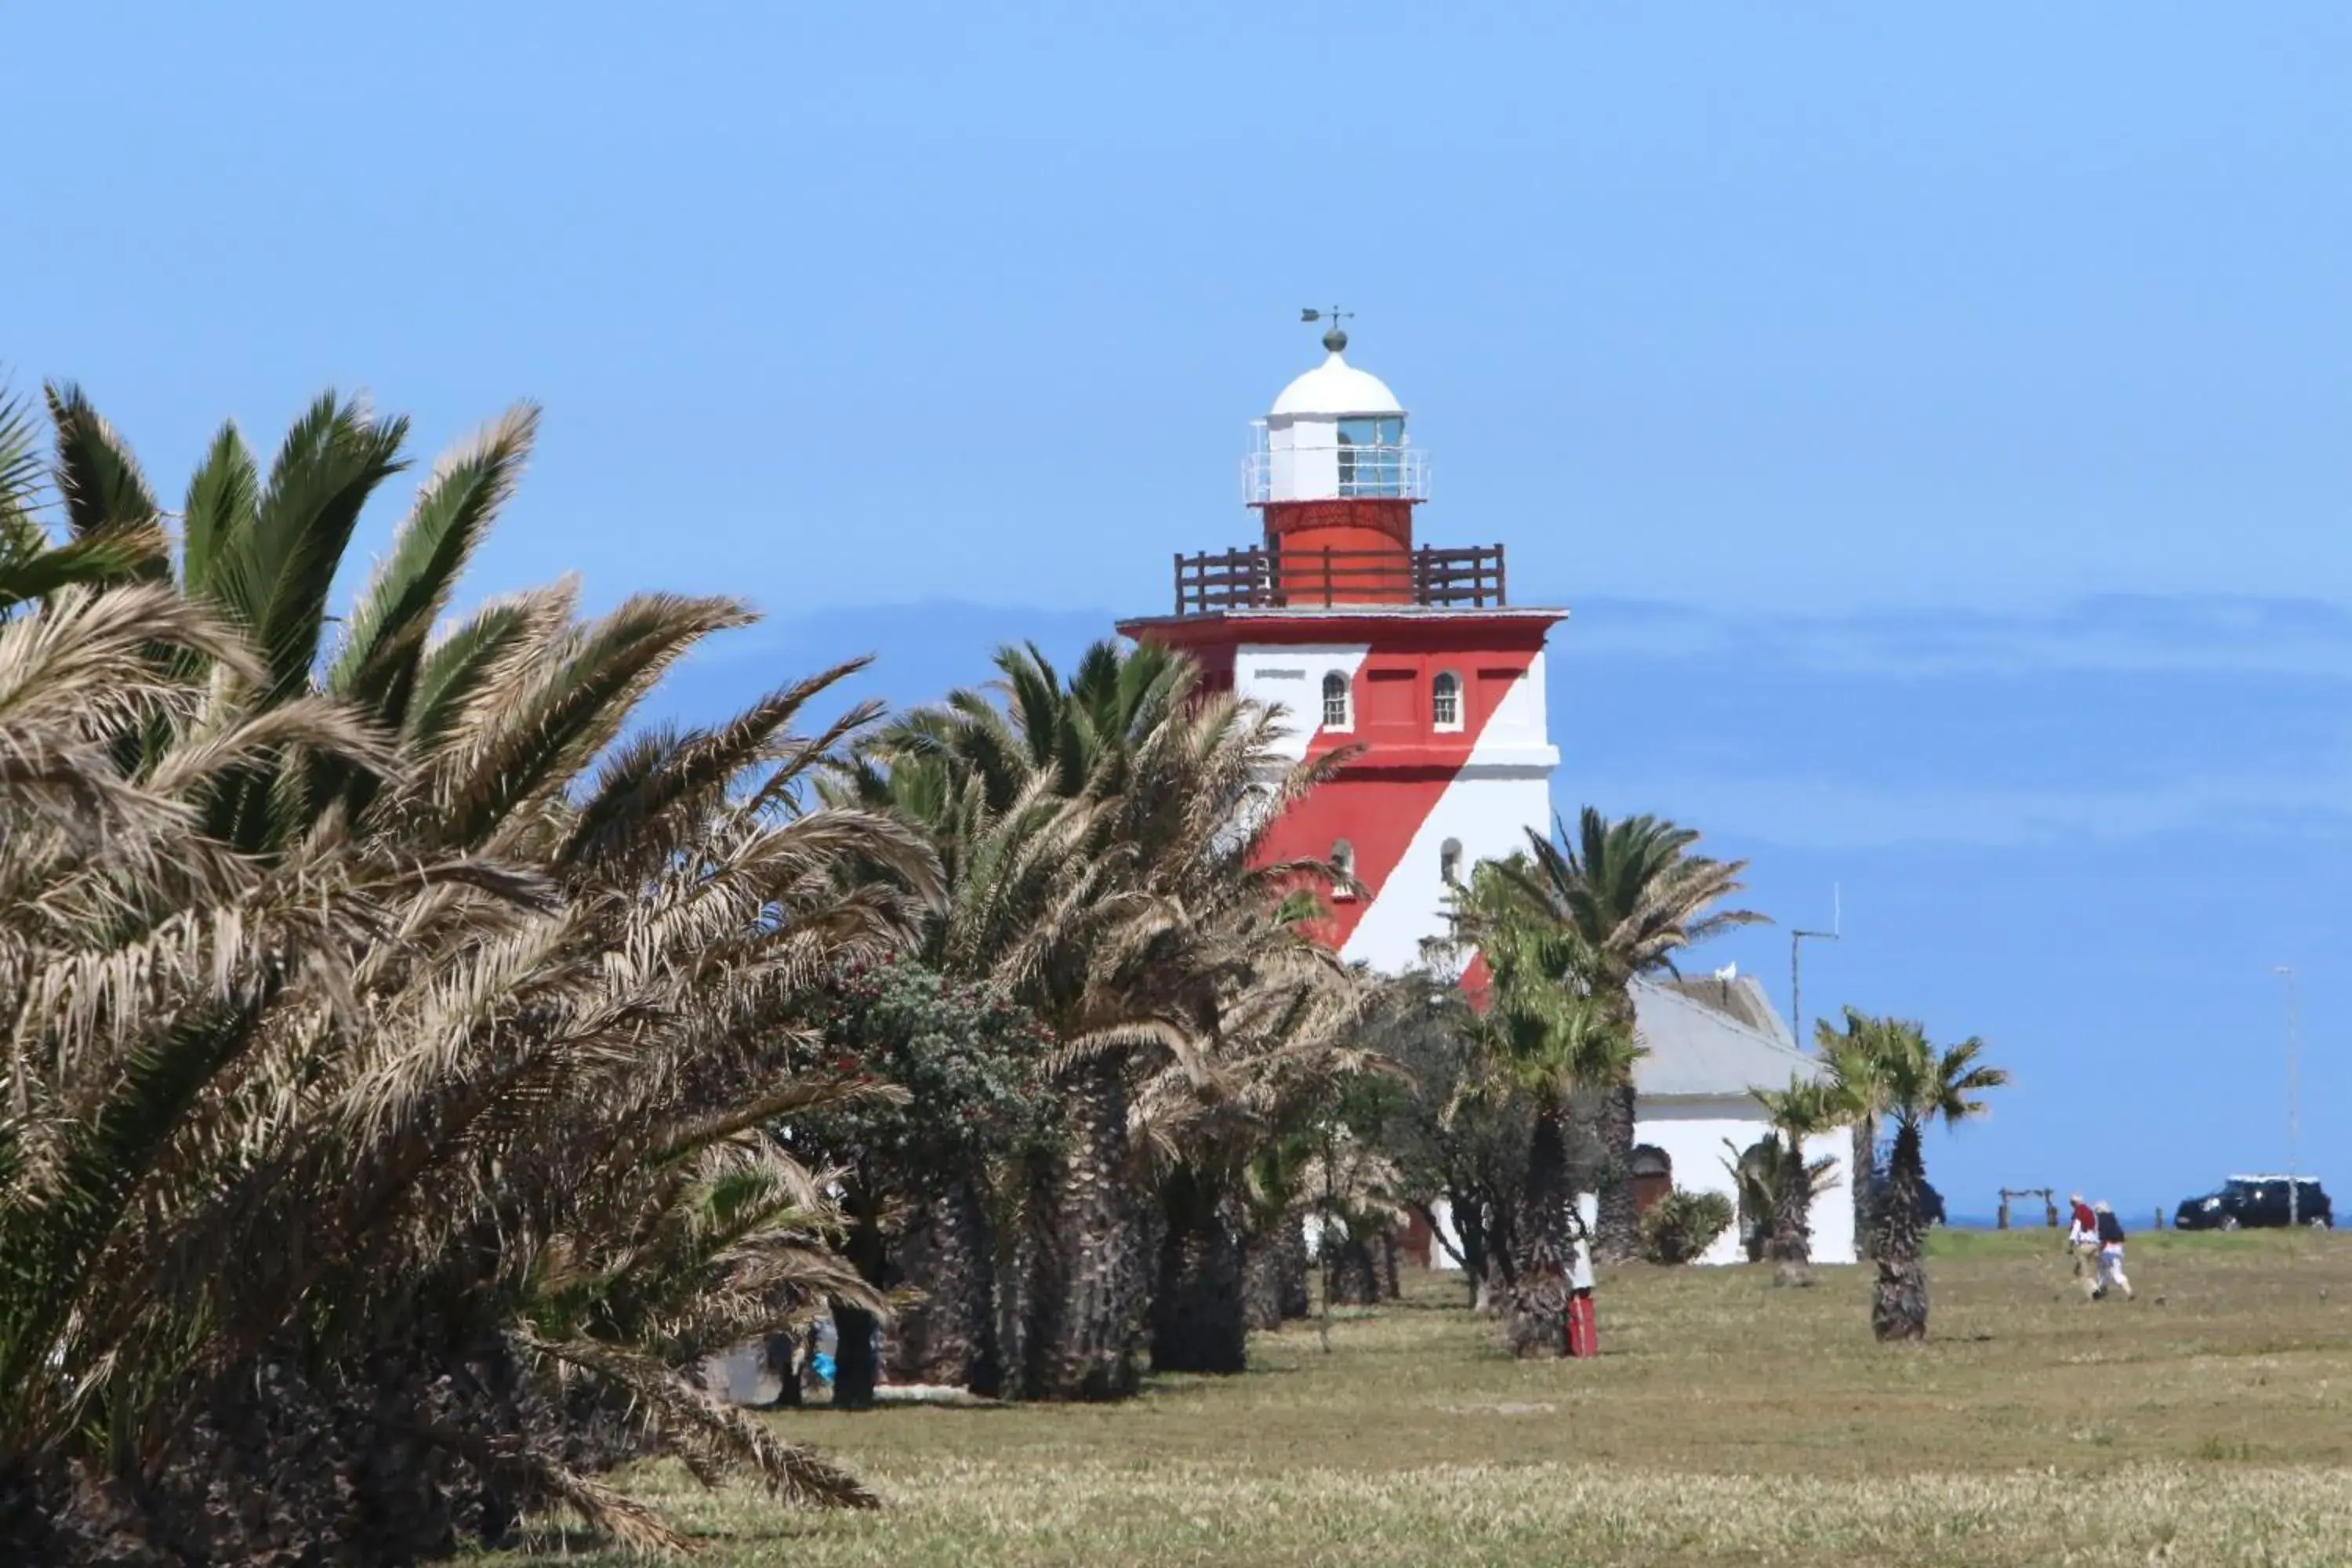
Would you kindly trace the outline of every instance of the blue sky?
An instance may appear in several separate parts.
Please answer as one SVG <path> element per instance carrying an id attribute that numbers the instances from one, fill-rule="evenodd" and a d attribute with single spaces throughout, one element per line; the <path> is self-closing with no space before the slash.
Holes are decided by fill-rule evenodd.
<path id="1" fill-rule="evenodd" d="M 2339 1069 L 2352 670 L 2352 314 L 2342 309 L 2351 10 L 2312 3 L 2246 7 L 1418 7 L 1366 1 L 1343 7 L 766 6 L 46 7 L 9 16 L 17 242 L 0 254 L 1 358 L 17 376 L 81 379 L 173 492 L 224 415 L 268 441 L 320 386 L 365 387 L 439 447 L 520 396 L 548 405 L 539 461 L 478 574 L 485 593 L 576 569 L 600 603 L 642 584 L 742 593 L 778 618 L 688 674 L 672 702 L 714 707 L 811 664 L 878 647 L 874 689 L 926 697 L 1010 635 L 1063 647 L 1165 597 L 1169 553 L 1245 540 L 1234 475 L 1244 423 L 1313 353 L 1299 305 L 1347 303 L 1360 362 L 1399 389 L 1437 467 L 1428 537 L 1509 542 L 1517 595 L 1571 605 L 1552 674 L 1563 804 L 1668 812 L 1754 861 L 1755 902 L 1811 924 L 1843 886 L 1848 939 L 1810 958 L 1807 998 L 1913 1012 L 1943 1035 L 1981 1032 L 2021 1079 L 1989 1121 L 1934 1151 L 1935 1175 L 1969 1210 L 2000 1183 L 2084 1184 L 2140 1207 L 2284 1153 L 2281 961 L 2304 972 L 2307 1158 L 2333 1177 L 2352 1076 Z M 1785 986 L 1786 938 L 1764 932 L 1724 951 Z"/>

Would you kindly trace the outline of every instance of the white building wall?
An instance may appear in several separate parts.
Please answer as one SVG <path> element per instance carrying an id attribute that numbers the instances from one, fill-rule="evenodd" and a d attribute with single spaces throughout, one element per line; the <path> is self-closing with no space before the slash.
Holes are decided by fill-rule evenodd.
<path id="1" fill-rule="evenodd" d="M 1747 1097 L 1666 1100 L 1653 1096 L 1638 1102 L 1635 1142 L 1658 1147 L 1671 1159 L 1674 1185 L 1689 1192 L 1718 1192 L 1737 1204 L 1738 1185 L 1725 1162 L 1760 1140 L 1769 1129 L 1760 1106 Z M 1832 1194 L 1817 1201 L 1812 1211 L 1812 1261 L 1822 1264 L 1847 1264 L 1855 1261 L 1850 1194 L 1845 1184 L 1851 1152 L 1843 1131 L 1808 1140 L 1808 1158 L 1832 1157 L 1837 1163 L 1831 1175 L 1837 1184 Z M 1736 1224 L 1697 1260 L 1710 1265 L 1743 1261 Z"/>
<path id="2" fill-rule="evenodd" d="M 1559 757 L 1548 734 L 1545 653 L 1539 649 L 1533 657 L 1524 675 L 1514 681 L 1487 720 L 1473 761 L 1493 766 L 1506 763 L 1539 764 L 1548 769 L 1557 764 Z M 1475 674 L 1475 659 L 1468 658 L 1471 668 L 1461 671 L 1466 679 Z"/>
<path id="3" fill-rule="evenodd" d="M 1235 651 L 1234 675 L 1235 696 L 1282 710 L 1282 732 L 1276 749 L 1289 762 L 1305 758 L 1309 742 L 1320 729 L 1322 685 L 1327 673 L 1338 672 L 1349 680 L 1352 693 L 1356 677 L 1370 649 L 1362 644 L 1244 646 Z"/>
<path id="4" fill-rule="evenodd" d="M 1807 1139 L 1804 1147 L 1808 1162 L 1829 1157 L 1836 1162 L 1832 1173 L 1835 1185 L 1815 1200 L 1811 1214 L 1811 1255 L 1813 1261 L 1825 1264 L 1849 1264 L 1858 1260 L 1851 1181 L 1852 1146 L 1850 1131 L 1842 1128 Z"/>
<path id="5" fill-rule="evenodd" d="M 1737 1184 L 1724 1162 L 1732 1155 L 1725 1142 L 1741 1151 L 1751 1145 L 1768 1131 L 1760 1107 L 1746 1097 L 1664 1100 L 1654 1096 L 1637 1102 L 1635 1142 L 1655 1146 L 1671 1160 L 1673 1185 L 1685 1191 L 1719 1193 L 1737 1203 Z M 1727 1230 L 1697 1261 L 1709 1265 L 1743 1261 L 1737 1225 Z"/>
<path id="6" fill-rule="evenodd" d="M 1462 874 L 1465 880 L 1477 861 L 1499 858 L 1526 847 L 1526 828 L 1549 823 L 1549 772 L 1484 773 L 1475 771 L 1475 762 L 1446 786 L 1414 834 L 1402 858 L 1362 915 L 1342 951 L 1347 960 L 1367 962 L 1384 972 L 1396 973 L 1422 962 L 1421 942 L 1446 932 L 1448 889 L 1443 871 L 1444 846 L 1449 839 L 1459 841 L 1463 851 Z"/>

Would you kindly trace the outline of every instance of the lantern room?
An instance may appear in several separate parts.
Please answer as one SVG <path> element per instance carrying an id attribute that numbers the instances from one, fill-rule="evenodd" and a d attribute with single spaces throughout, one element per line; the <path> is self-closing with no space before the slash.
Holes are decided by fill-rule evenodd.
<path id="1" fill-rule="evenodd" d="M 1251 449 L 1244 465 L 1245 500 L 1260 509 L 1282 509 L 1303 503 L 1362 500 L 1393 502 L 1401 510 L 1428 499 L 1428 469 L 1422 454 L 1409 446 L 1405 411 L 1381 379 L 1346 363 L 1346 333 L 1335 328 L 1324 335 L 1327 359 L 1284 387 L 1266 416 L 1253 422 Z M 1267 519 L 1272 531 L 1284 518 L 1276 510 Z"/>

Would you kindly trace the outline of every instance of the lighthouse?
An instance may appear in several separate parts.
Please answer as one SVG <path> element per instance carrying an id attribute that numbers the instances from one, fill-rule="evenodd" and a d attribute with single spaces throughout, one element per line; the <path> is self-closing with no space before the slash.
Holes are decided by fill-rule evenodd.
<path id="1" fill-rule="evenodd" d="M 1335 776 L 1292 808 L 1272 830 L 1265 851 L 1271 858 L 1324 858 L 1349 873 L 1362 891 L 1335 897 L 1328 935 L 1343 955 L 1393 973 L 1420 962 L 1423 941 L 1444 933 L 1450 892 L 1479 860 L 1507 857 L 1551 824 L 1549 784 L 1559 757 L 1548 734 L 1545 681 L 1546 637 L 1566 612 L 1509 605 L 1502 544 L 1439 547 L 1420 542 L 1415 521 L 1431 491 L 1428 457 L 1411 438 L 1407 411 L 1381 379 L 1347 362 L 1348 337 L 1335 321 L 1322 340 L 1327 357 L 1286 385 L 1252 427 L 1242 475 L 1244 503 L 1257 514 L 1258 539 L 1244 546 L 1174 556 L 1172 613 L 1121 621 L 1123 635 L 1186 650 L 1202 666 L 1207 684 L 1284 710 L 1293 758 L 1354 749 Z"/>

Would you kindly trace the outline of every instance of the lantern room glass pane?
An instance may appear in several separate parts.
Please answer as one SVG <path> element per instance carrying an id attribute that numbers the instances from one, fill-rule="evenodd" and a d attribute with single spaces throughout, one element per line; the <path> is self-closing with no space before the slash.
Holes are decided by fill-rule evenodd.
<path id="1" fill-rule="evenodd" d="M 1402 496 L 1404 492 L 1402 416 L 1341 418 L 1337 426 L 1339 489 L 1341 497 Z"/>

